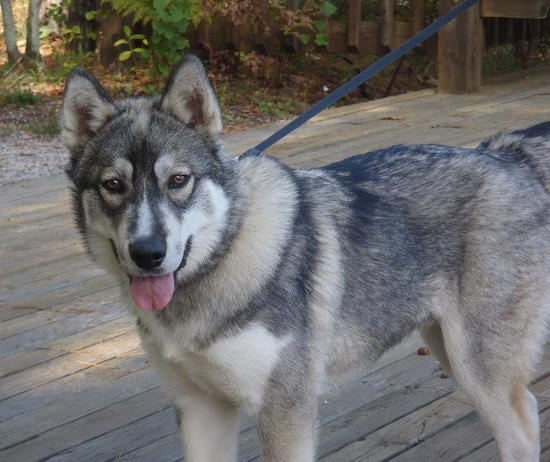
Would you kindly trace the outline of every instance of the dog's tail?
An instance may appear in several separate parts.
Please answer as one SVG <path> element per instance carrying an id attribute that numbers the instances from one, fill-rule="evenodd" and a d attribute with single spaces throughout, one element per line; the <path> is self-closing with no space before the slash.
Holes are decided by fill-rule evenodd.
<path id="1" fill-rule="evenodd" d="M 508 134 L 500 134 L 481 143 L 479 147 L 487 149 L 499 151 L 518 156 L 536 172 L 548 192 L 550 192 L 550 121 L 535 125 L 526 129 L 512 132 Z"/>

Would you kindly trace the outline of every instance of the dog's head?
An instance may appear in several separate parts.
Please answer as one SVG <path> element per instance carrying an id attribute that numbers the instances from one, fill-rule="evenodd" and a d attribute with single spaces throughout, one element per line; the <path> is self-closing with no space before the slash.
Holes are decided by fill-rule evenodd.
<path id="1" fill-rule="evenodd" d="M 162 95 L 156 98 L 130 98 L 115 102 L 93 76 L 80 69 L 73 70 L 68 78 L 60 117 L 62 138 L 72 155 L 68 173 L 74 185 L 74 203 L 78 224 L 90 253 L 99 264 L 129 283 L 131 296 L 142 309 L 162 309 L 168 304 L 173 294 L 177 275 L 180 279 L 191 278 L 211 256 L 222 240 L 231 199 L 228 192 L 226 171 L 230 163 L 221 152 L 218 140 L 222 125 L 219 106 L 201 63 L 194 56 L 188 56 L 175 68 Z"/>

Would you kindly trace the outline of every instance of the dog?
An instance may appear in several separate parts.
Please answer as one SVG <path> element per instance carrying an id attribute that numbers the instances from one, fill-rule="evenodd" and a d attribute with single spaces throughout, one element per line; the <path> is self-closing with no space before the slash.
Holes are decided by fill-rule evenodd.
<path id="1" fill-rule="evenodd" d="M 129 311 L 136 319 L 143 347 L 177 410 L 186 460 L 193 462 L 236 461 L 239 414 L 244 411 L 256 425 L 265 462 L 311 461 L 315 458 L 317 397 L 327 383 L 372 362 L 416 328 L 494 434 L 502 461 L 538 461 L 541 454 L 537 402 L 527 387 L 544 345 L 550 313 L 550 123 L 493 138 L 473 150 L 437 145 L 394 146 L 314 169 L 293 169 L 266 155 L 231 158 L 219 138 L 222 127 L 219 104 L 200 60 L 187 55 L 174 69 L 159 97 L 135 97 L 114 101 L 92 75 L 75 68 L 68 77 L 60 116 L 62 139 L 72 156 L 67 171 L 71 180 L 76 220 L 91 258 L 116 278 Z"/>

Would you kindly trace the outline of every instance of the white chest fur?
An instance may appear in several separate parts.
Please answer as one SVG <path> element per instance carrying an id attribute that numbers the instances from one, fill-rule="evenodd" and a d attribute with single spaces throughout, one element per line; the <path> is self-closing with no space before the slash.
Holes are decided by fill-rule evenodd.
<path id="1" fill-rule="evenodd" d="M 237 403 L 249 413 L 254 413 L 261 406 L 264 394 L 270 375 L 277 364 L 286 345 L 291 341 L 290 337 L 279 338 L 270 332 L 262 325 L 253 323 L 235 335 L 221 338 L 204 350 L 198 352 L 189 350 L 183 342 L 177 340 L 181 337 L 174 333 L 164 333 L 162 341 L 156 336 L 162 357 L 167 360 L 182 368 L 186 378 L 200 388 L 207 392 L 225 397 Z"/>

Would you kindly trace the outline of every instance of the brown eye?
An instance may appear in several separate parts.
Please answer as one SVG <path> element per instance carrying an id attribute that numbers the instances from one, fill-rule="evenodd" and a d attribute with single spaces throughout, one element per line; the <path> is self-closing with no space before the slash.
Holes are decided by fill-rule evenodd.
<path id="1" fill-rule="evenodd" d="M 171 188 L 180 188 L 184 187 L 187 183 L 189 178 L 189 175 L 181 174 L 182 173 L 178 173 L 170 176 L 168 182 L 168 186 Z"/>
<path id="2" fill-rule="evenodd" d="M 102 184 L 103 188 L 107 190 L 108 192 L 113 193 L 119 193 L 119 194 L 124 192 L 124 185 L 122 181 L 116 178 L 106 179 Z"/>

